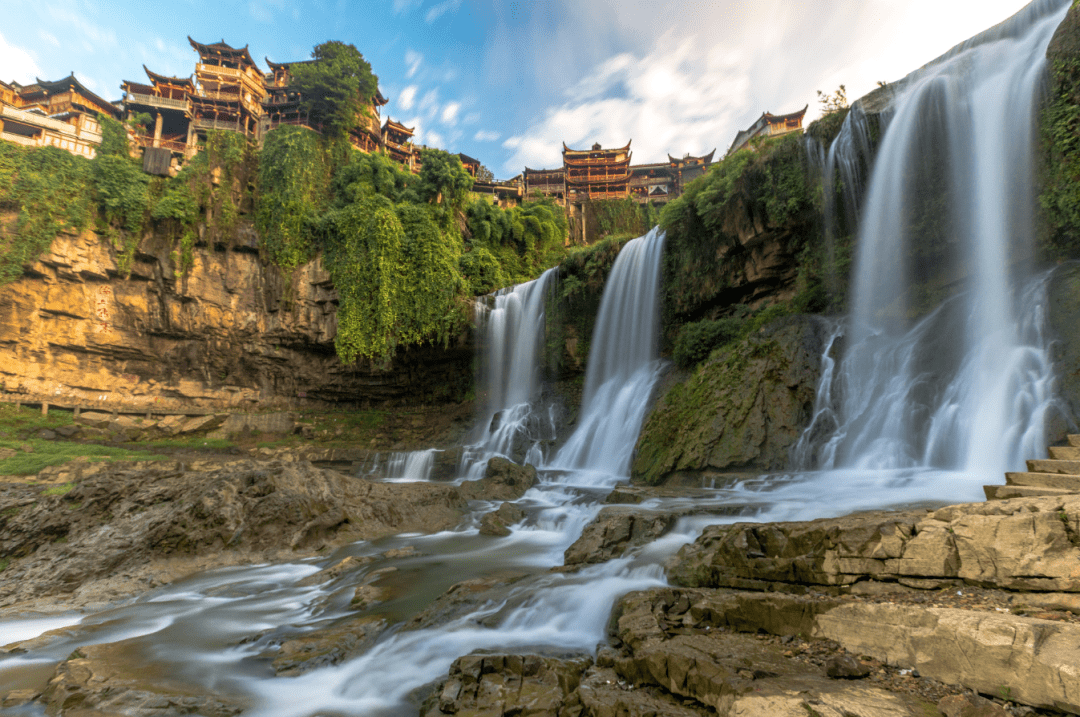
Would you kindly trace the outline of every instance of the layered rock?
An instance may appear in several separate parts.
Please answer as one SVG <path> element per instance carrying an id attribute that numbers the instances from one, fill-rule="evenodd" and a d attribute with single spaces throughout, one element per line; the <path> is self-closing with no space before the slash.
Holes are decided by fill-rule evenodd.
<path id="1" fill-rule="evenodd" d="M 946 507 L 935 511 L 873 512 L 832 519 L 790 523 L 717 525 L 706 528 L 696 542 L 681 549 L 668 566 L 669 577 L 677 584 L 698 587 L 730 587 L 758 590 L 804 591 L 812 586 L 839 592 L 861 581 L 889 582 L 924 588 L 960 583 L 1014 590 L 1080 592 L 1080 495 L 1014 499 Z"/>
<path id="2" fill-rule="evenodd" d="M 48 252 L 20 279 L 4 286 L 0 294 L 0 389 L 18 396 L 48 398 L 59 404 L 168 408 L 197 406 L 212 407 L 288 404 L 298 399 L 321 401 L 424 403 L 462 399 L 472 384 L 472 350 L 467 337 L 458 337 L 449 348 L 426 346 L 400 351 L 389 369 L 341 365 L 332 347 L 337 328 L 337 295 L 319 258 L 286 276 L 260 258 L 254 235 L 238 238 L 230 248 L 210 247 L 195 252 L 192 268 L 179 273 L 169 239 L 151 235 L 143 239 L 128 277 L 120 275 L 115 250 L 93 232 L 57 236 Z"/>

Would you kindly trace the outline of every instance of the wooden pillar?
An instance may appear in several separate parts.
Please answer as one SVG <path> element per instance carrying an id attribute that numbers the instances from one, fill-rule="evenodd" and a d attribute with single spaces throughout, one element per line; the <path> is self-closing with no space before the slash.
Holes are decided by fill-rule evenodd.
<path id="1" fill-rule="evenodd" d="M 43 416 L 47 416 L 49 409 L 49 405 L 48 403 L 43 401 L 41 405 L 41 415 Z"/>
<path id="2" fill-rule="evenodd" d="M 156 116 L 154 134 L 153 147 L 158 148 L 160 144 L 162 134 L 163 120 L 162 114 L 159 111 Z"/>
<path id="3" fill-rule="evenodd" d="M 81 413 L 81 407 L 76 405 L 73 412 L 73 416 L 76 420 L 80 417 Z"/>

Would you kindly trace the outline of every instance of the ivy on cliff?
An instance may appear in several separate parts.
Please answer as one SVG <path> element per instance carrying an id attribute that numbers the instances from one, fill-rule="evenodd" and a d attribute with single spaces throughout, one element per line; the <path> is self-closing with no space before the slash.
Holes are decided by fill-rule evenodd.
<path id="1" fill-rule="evenodd" d="M 1042 113 L 1041 134 L 1044 153 L 1040 200 L 1048 225 L 1045 247 L 1047 253 L 1054 258 L 1074 258 L 1080 255 L 1080 59 L 1072 57 L 1054 62 L 1052 67 L 1049 96 Z"/>
<path id="2" fill-rule="evenodd" d="M 311 241 L 312 229 L 327 206 L 330 176 L 327 158 L 320 136 L 311 130 L 296 126 L 282 126 L 268 133 L 260 156 L 257 190 L 256 226 L 264 249 L 275 264 L 287 270 L 292 269 L 310 260 L 316 248 Z"/>
<path id="3" fill-rule="evenodd" d="M 465 208 L 466 226 L 470 237 L 469 245 L 472 250 L 482 248 L 496 260 L 500 267 L 504 285 L 529 281 L 560 261 L 565 254 L 565 243 L 567 235 L 567 224 L 563 210 L 551 200 L 544 198 L 507 209 L 496 206 L 486 199 L 476 199 Z"/>
<path id="4" fill-rule="evenodd" d="M 54 147 L 28 148 L 0 141 L 0 210 L 16 214 L 12 221 L 6 221 L 0 215 L 0 285 L 21 277 L 24 266 L 33 263 L 47 250 L 59 232 L 80 232 L 89 224 L 93 216 L 91 162 Z"/>

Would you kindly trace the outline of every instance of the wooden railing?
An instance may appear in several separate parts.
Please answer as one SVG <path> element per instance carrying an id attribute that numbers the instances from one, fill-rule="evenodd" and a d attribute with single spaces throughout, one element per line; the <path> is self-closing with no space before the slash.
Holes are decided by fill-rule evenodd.
<path id="1" fill-rule="evenodd" d="M 198 118 L 191 121 L 193 126 L 198 129 L 224 130 L 239 131 L 242 129 L 238 122 L 232 121 L 226 121 Z"/>
<path id="2" fill-rule="evenodd" d="M 128 102 L 158 107 L 174 109 L 186 109 L 188 105 L 188 99 L 176 99 L 138 93 L 128 93 Z"/>
<path id="3" fill-rule="evenodd" d="M 623 164 L 628 162 L 628 156 L 621 159 L 601 158 L 589 158 L 585 159 L 573 158 L 567 158 L 564 160 L 567 166 L 597 165 L 610 164 Z"/>
<path id="4" fill-rule="evenodd" d="M 216 74 L 236 77 L 238 78 L 243 76 L 243 72 L 237 69 L 229 68 L 222 66 L 198 63 L 195 71 L 210 74 Z"/>
<path id="5" fill-rule="evenodd" d="M 152 148 L 156 146 L 160 148 L 165 148 L 171 151 L 183 153 L 187 148 L 187 143 L 176 140 L 165 139 L 163 138 L 158 140 L 156 145 L 153 136 L 137 135 L 134 142 L 138 146 Z"/>
<path id="6" fill-rule="evenodd" d="M 40 114 L 20 110 L 4 105 L 0 105 L 0 116 L 9 117 L 14 120 L 35 126 L 48 128 L 62 133 L 71 134 L 75 134 L 75 129 L 72 125 L 58 120 L 52 119 Z"/>

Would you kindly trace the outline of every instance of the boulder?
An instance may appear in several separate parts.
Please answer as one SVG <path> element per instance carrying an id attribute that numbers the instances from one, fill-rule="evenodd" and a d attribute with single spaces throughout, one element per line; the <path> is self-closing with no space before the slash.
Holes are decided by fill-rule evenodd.
<path id="1" fill-rule="evenodd" d="M 506 536 L 511 533 L 510 526 L 522 520 L 526 513 L 511 502 L 503 502 L 497 510 L 487 513 L 482 517 L 479 531 L 481 535 Z"/>
<path id="2" fill-rule="evenodd" d="M 295 676 L 313 669 L 335 665 L 366 652 L 387 627 L 386 619 L 380 616 L 365 615 L 347 620 L 302 636 L 282 642 L 271 664 L 276 674 L 285 677 Z"/>
<path id="3" fill-rule="evenodd" d="M 536 468 L 531 465 L 522 466 L 500 457 L 493 457 L 488 461 L 484 477 L 480 480 L 463 482 L 460 486 L 461 493 L 470 500 L 513 501 L 522 497 L 527 490 L 535 485 L 537 480 Z"/>
<path id="4" fill-rule="evenodd" d="M 651 542 L 667 533 L 675 524 L 677 516 L 673 514 L 655 514 L 630 508 L 614 507 L 605 507 L 593 522 L 586 526 L 581 535 L 564 553 L 564 565 L 600 563 L 623 556 L 631 548 Z"/>

